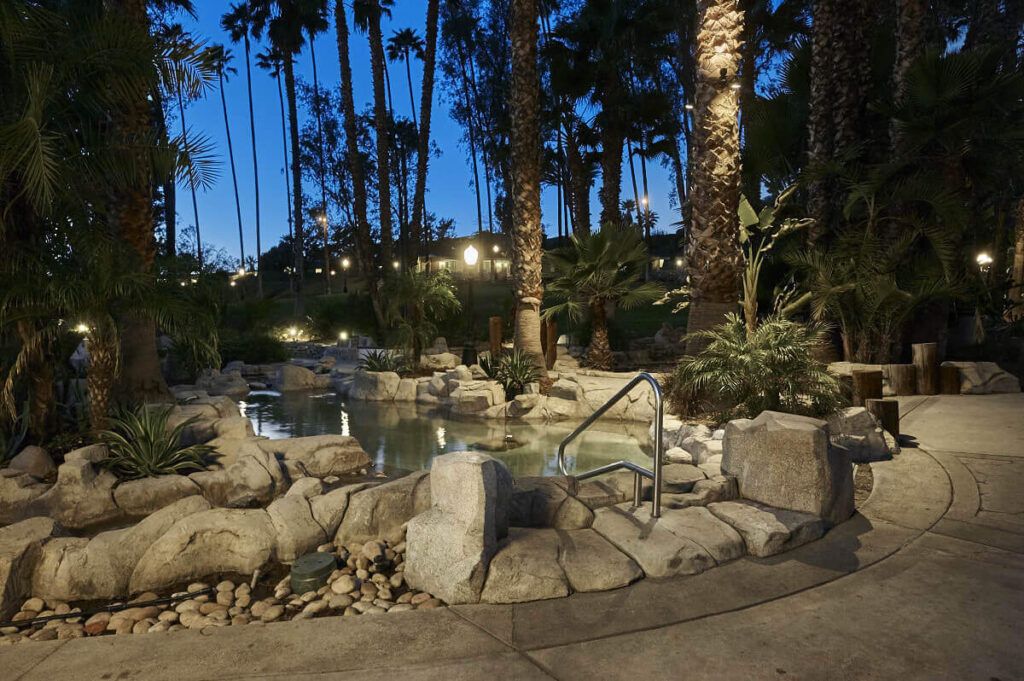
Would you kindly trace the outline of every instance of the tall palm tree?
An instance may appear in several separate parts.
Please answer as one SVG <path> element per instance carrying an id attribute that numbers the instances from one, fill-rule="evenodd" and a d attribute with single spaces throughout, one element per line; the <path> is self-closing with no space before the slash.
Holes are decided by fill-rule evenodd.
<path id="1" fill-rule="evenodd" d="M 282 79 L 283 64 L 279 54 L 272 48 L 256 54 L 256 62 L 258 67 L 269 72 L 276 80 L 279 99 L 284 167 L 284 182 L 286 190 L 286 197 L 287 205 L 291 207 L 291 182 L 289 176 L 289 167 L 288 120 L 285 108 Z M 289 208 L 287 213 L 288 235 L 290 240 L 293 239 L 293 231 L 292 212 Z"/>
<path id="2" fill-rule="evenodd" d="M 373 87 L 374 119 L 376 139 L 378 188 L 379 211 L 378 210 L 381 239 L 381 254 L 385 263 L 390 262 L 392 255 L 392 237 L 390 174 L 390 124 L 388 116 L 384 77 L 385 59 L 381 26 L 382 15 L 390 15 L 391 0 L 357 0 L 354 4 L 354 21 L 356 26 L 368 35 L 370 50 Z"/>
<path id="3" fill-rule="evenodd" d="M 315 46 L 315 31 L 311 26 L 308 30 L 310 52 L 313 74 L 314 101 L 317 127 L 318 171 L 321 194 L 321 204 L 318 219 L 322 227 L 323 249 L 323 256 L 324 260 L 323 271 L 325 286 L 325 293 L 330 294 L 331 290 L 330 281 L 331 264 L 329 252 L 329 225 L 326 184 L 326 165 L 320 93 Z M 323 27 L 326 31 L 326 22 Z"/>
<path id="4" fill-rule="evenodd" d="M 532 356 L 539 371 L 546 375 L 546 367 L 541 341 L 540 309 L 543 297 L 542 268 L 542 238 L 540 202 L 540 85 L 537 66 L 538 8 L 537 0 L 511 0 L 511 14 L 512 70 L 510 100 L 512 151 L 512 202 L 513 244 L 512 271 L 516 310 L 514 341 L 516 347 Z"/>
<path id="5" fill-rule="evenodd" d="M 411 78 L 411 58 L 415 57 L 419 59 L 423 58 L 424 41 L 412 28 L 406 28 L 396 32 L 388 39 L 387 50 L 388 59 L 393 62 L 403 59 L 406 69 L 408 90 L 413 124 L 418 128 L 417 118 Z"/>
<path id="6" fill-rule="evenodd" d="M 187 176 L 193 210 L 196 245 L 196 253 L 199 270 L 203 268 L 203 255 L 198 204 L 197 200 L 196 181 L 191 164 L 188 169 Z M 186 109 L 182 83 L 179 78 L 175 83 L 176 96 L 180 118 L 182 144 L 186 155 L 191 155 L 186 118 Z M 183 28 L 178 24 L 167 27 L 163 39 L 168 43 L 175 47 L 186 40 Z"/>
<path id="7" fill-rule="evenodd" d="M 261 265 L 262 261 L 260 196 L 258 158 L 254 117 L 254 107 L 252 89 L 251 62 L 251 49 L 250 34 L 259 39 L 259 35 L 254 19 L 251 5 L 247 2 L 242 2 L 236 5 L 232 5 L 229 11 L 221 19 L 221 27 L 229 33 L 230 39 L 235 43 L 242 42 L 244 46 L 251 149 L 253 168 L 256 247 L 257 293 L 260 298 L 263 294 L 263 274 Z"/>
<path id="8" fill-rule="evenodd" d="M 721 322 L 727 313 L 735 311 L 739 295 L 741 260 L 738 214 L 741 176 L 739 128 L 739 95 L 737 85 L 741 57 L 740 50 L 744 16 L 735 0 L 698 0 L 699 28 L 696 47 L 697 74 L 694 133 L 695 157 L 693 162 L 692 219 L 687 256 L 687 267 L 692 291 L 687 329 L 689 333 L 709 328 Z"/>
<path id="9" fill-rule="evenodd" d="M 359 151 L 349 44 L 348 24 L 343 0 L 335 0 L 335 24 L 339 58 L 340 81 L 347 163 L 351 176 L 353 191 L 353 207 L 355 227 L 354 239 L 358 261 L 366 281 L 377 325 L 382 331 L 385 327 L 385 317 L 380 295 L 378 271 L 373 254 L 373 247 L 367 213 L 368 209 L 367 188 L 363 159 Z"/>
<path id="10" fill-rule="evenodd" d="M 233 58 L 231 51 L 219 45 L 214 47 L 214 58 L 217 70 L 220 96 L 225 127 L 231 174 L 235 201 L 240 251 L 239 263 L 241 268 L 245 267 L 246 261 L 244 243 L 244 235 L 235 163 L 234 159 L 230 125 L 225 92 L 226 74 L 237 74 L 237 70 L 230 65 Z"/>
<path id="11" fill-rule="evenodd" d="M 898 100 L 905 95 L 907 74 L 913 63 L 925 52 L 925 21 L 927 16 L 928 0 L 899 0 L 897 10 L 896 37 L 896 52 L 893 73 L 893 99 Z M 890 128 L 890 136 L 893 148 L 898 144 L 898 129 L 893 124 Z"/>
<path id="12" fill-rule="evenodd" d="M 293 61 L 304 45 L 306 32 L 310 30 L 322 30 L 325 23 L 322 4 L 316 0 L 253 0 L 252 5 L 253 23 L 259 33 L 265 28 L 271 44 L 280 55 L 282 66 L 289 119 L 289 136 L 291 159 L 294 276 L 297 312 L 303 309 L 304 253 L 305 236 L 298 119 L 297 88 Z"/>
<path id="13" fill-rule="evenodd" d="M 427 0 L 426 30 L 421 91 L 421 115 L 417 155 L 417 161 L 410 240 L 418 248 L 420 244 L 420 236 L 424 233 L 426 181 L 427 177 L 431 123 L 439 16 L 439 0 Z M 414 259 L 416 254 L 414 249 L 410 249 L 407 258 Z"/>

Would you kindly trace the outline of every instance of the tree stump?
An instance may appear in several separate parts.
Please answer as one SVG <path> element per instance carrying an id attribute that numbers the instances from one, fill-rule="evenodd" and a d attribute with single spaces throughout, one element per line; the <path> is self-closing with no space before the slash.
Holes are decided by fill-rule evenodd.
<path id="1" fill-rule="evenodd" d="M 546 331 L 546 335 L 548 342 L 545 351 L 545 360 L 546 366 L 550 371 L 557 359 L 557 351 L 558 333 L 557 322 L 552 318 L 548 318 L 545 323 Z"/>
<path id="2" fill-rule="evenodd" d="M 940 366 L 940 384 L 941 394 L 948 395 L 956 395 L 960 394 L 961 383 L 960 370 L 957 366 Z"/>
<path id="3" fill-rule="evenodd" d="M 881 370 L 854 370 L 852 373 L 853 385 L 853 406 L 864 406 L 867 399 L 881 399 L 882 395 L 883 375 Z"/>
<path id="4" fill-rule="evenodd" d="M 489 319 L 488 331 L 489 329 L 489 347 L 492 359 L 496 359 L 501 353 L 502 348 L 503 326 L 503 321 L 501 316 L 492 316 Z"/>
<path id="5" fill-rule="evenodd" d="M 936 395 L 939 389 L 938 343 L 921 343 L 912 345 L 913 363 L 916 369 L 916 375 L 917 393 L 923 395 Z"/>
<path id="6" fill-rule="evenodd" d="M 917 394 L 916 373 L 916 367 L 912 364 L 888 364 L 886 369 L 890 386 L 896 395 L 901 396 L 913 395 Z"/>
<path id="7" fill-rule="evenodd" d="M 865 407 L 879 422 L 882 428 L 894 437 L 898 439 L 900 430 L 899 425 L 899 405 L 898 401 L 889 399 L 869 399 L 865 401 Z"/>

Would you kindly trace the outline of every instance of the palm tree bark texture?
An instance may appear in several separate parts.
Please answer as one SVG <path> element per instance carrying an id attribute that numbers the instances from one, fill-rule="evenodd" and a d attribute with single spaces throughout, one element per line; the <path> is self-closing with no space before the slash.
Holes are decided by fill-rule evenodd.
<path id="1" fill-rule="evenodd" d="M 390 130 L 384 86 L 384 51 L 381 27 L 381 15 L 383 11 L 379 0 L 372 0 L 366 4 L 370 14 L 369 19 L 368 33 L 370 49 L 373 86 L 374 114 L 376 137 L 379 213 L 382 257 L 386 267 L 390 261 L 392 256 L 392 234 L 390 181 L 390 155 L 389 144 Z"/>
<path id="2" fill-rule="evenodd" d="M 436 52 L 439 16 L 439 0 L 428 0 L 427 7 L 425 45 L 423 65 L 420 115 L 420 123 L 418 133 L 417 160 L 410 237 L 409 257 L 414 258 L 416 250 L 420 249 L 421 239 L 424 233 L 426 184 L 428 169 L 433 93 L 435 77 Z"/>
<path id="3" fill-rule="evenodd" d="M 810 109 L 808 123 L 808 167 L 817 174 L 830 161 L 843 159 L 850 155 L 858 141 L 864 114 L 870 77 L 869 46 L 866 31 L 869 24 L 869 3 L 865 0 L 815 0 L 813 8 Z M 808 214 L 816 221 L 807 234 L 813 244 L 831 231 L 840 214 L 835 183 L 824 177 L 818 177 L 810 183 L 808 191 Z"/>
<path id="4" fill-rule="evenodd" d="M 734 0 L 700 0 L 696 59 L 698 72 L 695 92 L 694 159 L 691 197 L 692 221 L 686 258 L 692 294 L 688 322 L 688 333 L 709 328 L 723 321 L 726 313 L 735 311 L 738 299 L 742 256 L 740 251 L 738 214 L 741 174 L 738 104 L 739 92 L 731 86 L 736 80 L 741 61 L 740 47 L 744 15 Z M 687 346 L 688 353 L 700 350 L 692 339 Z"/>
<path id="5" fill-rule="evenodd" d="M 540 199 L 540 178 L 539 80 L 537 64 L 538 16 L 537 0 L 512 0 L 511 23 L 512 60 L 510 98 L 512 153 L 512 189 L 513 285 L 516 304 L 514 346 L 531 355 L 541 374 L 547 375 L 541 340 L 540 308 L 543 295 L 542 270 L 542 243 Z"/>
<path id="6" fill-rule="evenodd" d="M 121 322 L 121 357 L 118 388 L 121 395 L 131 401 L 161 400 L 170 396 L 162 374 L 156 343 L 155 322 L 128 315 Z M 154 181 L 151 172 L 137 178 L 134 186 L 131 190 L 117 192 L 113 199 L 114 213 L 112 217 L 120 236 L 130 245 L 137 257 L 137 265 L 146 276 L 153 276 L 156 248 L 154 233 L 153 194 Z M 137 145 L 132 141 L 148 139 L 153 127 L 148 91 L 140 90 L 137 94 L 134 105 L 122 108 L 112 113 L 121 139 L 127 145 L 136 147 L 141 155 L 147 154 L 144 145 Z M 145 0 L 119 0 L 113 9 L 131 20 L 138 31 L 149 34 L 149 22 Z M 139 159 L 138 168 L 149 167 L 145 159 Z"/>

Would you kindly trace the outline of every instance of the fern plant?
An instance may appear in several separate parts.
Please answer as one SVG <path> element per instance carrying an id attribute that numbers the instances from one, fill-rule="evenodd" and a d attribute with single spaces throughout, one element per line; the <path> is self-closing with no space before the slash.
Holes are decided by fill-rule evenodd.
<path id="1" fill-rule="evenodd" d="M 710 330 L 696 332 L 691 335 L 707 342 L 706 348 L 698 355 L 684 357 L 668 379 L 666 389 L 674 408 L 679 412 L 712 411 L 726 418 L 734 416 L 755 416 L 765 409 L 819 416 L 828 415 L 845 404 L 838 379 L 828 372 L 826 365 L 814 358 L 814 352 L 827 342 L 827 330 L 819 324 L 802 324 L 776 315 L 763 320 L 751 333 L 739 315 L 729 314 L 726 322 Z"/>
<path id="2" fill-rule="evenodd" d="M 214 451 L 213 447 L 203 444 L 181 447 L 180 442 L 183 431 L 195 421 L 194 417 L 169 428 L 168 423 L 173 407 L 162 408 L 147 406 L 141 406 L 133 410 L 122 411 L 109 419 L 110 429 L 98 433 L 99 440 L 108 446 L 111 455 L 100 463 L 123 479 L 133 479 L 171 474 L 180 474 L 206 469 L 206 458 Z"/>
<path id="3" fill-rule="evenodd" d="M 399 353 L 385 349 L 374 349 L 367 352 L 359 361 L 358 368 L 364 371 L 371 372 L 390 372 L 401 373 L 406 372 L 408 368 L 405 357 Z"/>

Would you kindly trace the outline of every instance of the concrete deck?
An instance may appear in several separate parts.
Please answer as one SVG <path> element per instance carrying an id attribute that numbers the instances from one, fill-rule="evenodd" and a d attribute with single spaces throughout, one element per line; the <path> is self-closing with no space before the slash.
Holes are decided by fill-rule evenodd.
<path id="1" fill-rule="evenodd" d="M 875 488 L 860 513 L 816 542 L 768 560 L 746 558 L 694 577 L 644 581 L 622 590 L 512 606 L 466 606 L 377 617 L 334 618 L 194 632 L 24 643 L 0 649 L 0 677 L 13 681 L 137 679 L 148 681 L 257 678 L 332 681 L 382 676 L 403 679 L 861 679 L 1024 679 L 1024 395 L 904 398 L 902 429 L 920 448 L 907 448 L 893 461 L 874 465 Z"/>

